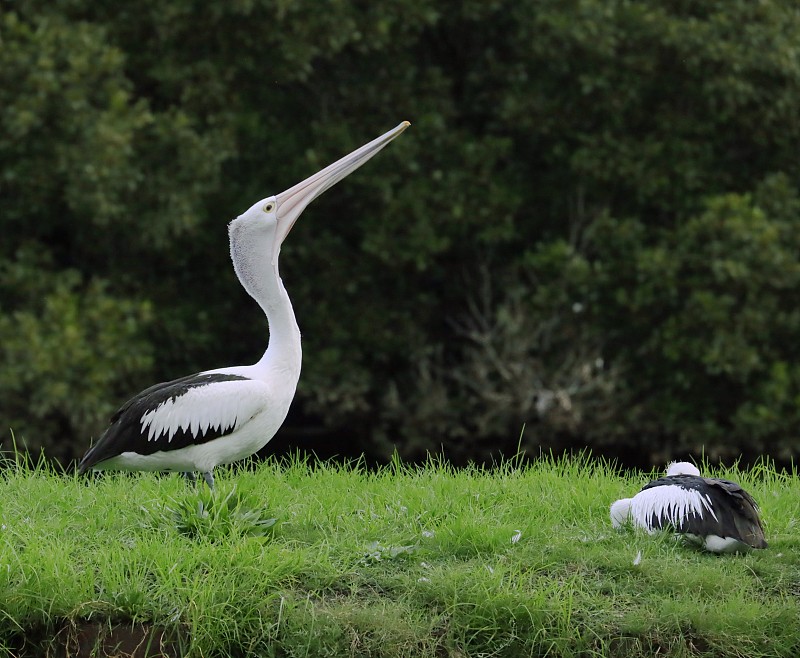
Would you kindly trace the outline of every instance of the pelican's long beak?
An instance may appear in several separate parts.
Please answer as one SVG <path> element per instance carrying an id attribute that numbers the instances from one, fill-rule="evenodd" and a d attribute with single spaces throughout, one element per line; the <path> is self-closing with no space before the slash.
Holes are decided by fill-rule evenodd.
<path id="1" fill-rule="evenodd" d="M 309 203 L 331 187 L 361 166 L 399 135 L 411 124 L 407 120 L 396 127 L 311 176 L 276 196 L 277 202 L 277 229 L 276 244 L 280 245 L 288 234 L 299 216 Z"/>

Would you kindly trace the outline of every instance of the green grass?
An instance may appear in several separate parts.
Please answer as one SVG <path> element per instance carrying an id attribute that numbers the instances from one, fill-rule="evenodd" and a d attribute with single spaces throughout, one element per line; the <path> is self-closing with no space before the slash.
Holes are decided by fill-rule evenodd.
<path id="1" fill-rule="evenodd" d="M 800 533 L 796 527 L 800 497 L 800 478 L 762 466 L 743 473 L 733 469 L 714 473 L 740 481 L 760 502 L 771 548 L 741 556 L 714 556 L 688 548 L 668 534 L 652 537 L 611 530 L 607 508 L 614 499 L 637 492 L 645 477 L 622 476 L 606 465 L 580 459 L 543 460 L 523 468 L 509 463 L 492 469 L 456 470 L 434 463 L 416 469 L 395 464 L 373 473 L 356 466 L 311 465 L 301 460 L 269 461 L 252 470 L 218 471 L 215 495 L 176 476 L 110 474 L 96 479 L 57 474 L 45 467 L 11 465 L 0 474 L 0 655 L 43 655 L 58 643 L 74 648 L 118 641 L 122 632 L 181 655 L 206 656 L 654 656 L 797 656 L 800 652 Z"/>

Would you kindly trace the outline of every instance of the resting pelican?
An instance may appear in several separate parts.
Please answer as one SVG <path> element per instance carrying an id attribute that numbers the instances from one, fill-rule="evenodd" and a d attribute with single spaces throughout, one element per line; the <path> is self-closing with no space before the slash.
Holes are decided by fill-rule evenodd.
<path id="1" fill-rule="evenodd" d="M 698 469 L 689 462 L 673 462 L 668 467 L 666 476 L 648 483 L 632 498 L 618 500 L 611 505 L 610 513 L 613 527 L 618 528 L 628 522 L 651 533 L 664 529 L 669 529 L 700 545 L 706 550 L 717 553 L 745 552 L 753 548 L 762 549 L 767 547 L 757 505 L 753 498 L 738 484 L 728 480 L 701 477 Z"/>
<path id="2" fill-rule="evenodd" d="M 264 311 L 270 329 L 267 350 L 256 364 L 209 370 L 152 386 L 127 401 L 112 417 L 110 425 L 79 463 L 79 472 L 96 469 L 163 471 L 199 472 L 213 490 L 213 467 L 249 457 L 267 444 L 283 423 L 295 393 L 301 369 L 301 336 L 290 299 L 280 278 L 278 265 L 281 246 L 297 219 L 309 203 L 366 162 L 411 125 L 405 122 L 280 194 L 260 200 L 229 224 L 230 252 L 236 274 L 241 284 Z"/>

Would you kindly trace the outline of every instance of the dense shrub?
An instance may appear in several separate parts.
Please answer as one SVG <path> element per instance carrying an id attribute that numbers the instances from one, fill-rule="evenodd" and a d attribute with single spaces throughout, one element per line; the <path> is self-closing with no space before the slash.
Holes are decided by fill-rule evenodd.
<path id="1" fill-rule="evenodd" d="M 18 435 L 63 457 L 79 453 L 103 425 L 101 416 L 142 385 L 195 370 L 257 359 L 266 341 L 266 327 L 256 308 L 237 286 L 227 259 L 225 223 L 257 199 L 279 191 L 406 118 L 413 128 L 374 161 L 310 207 L 283 249 L 282 271 L 304 334 L 304 371 L 288 431 L 300 444 L 311 428 L 338 439 L 331 452 L 417 455 L 442 448 L 455 459 L 482 458 L 499 449 L 526 448 L 583 446 L 645 460 L 705 448 L 710 455 L 792 454 L 798 429 L 797 290 L 800 119 L 800 16 L 791 0 L 623 3 L 612 0 L 353 3 L 277 2 L 141 2 L 129 5 L 73 0 L 59 3 L 25 1 L 3 9 L 0 58 L 1 337 L 8 365 L 0 373 L 0 415 Z"/>

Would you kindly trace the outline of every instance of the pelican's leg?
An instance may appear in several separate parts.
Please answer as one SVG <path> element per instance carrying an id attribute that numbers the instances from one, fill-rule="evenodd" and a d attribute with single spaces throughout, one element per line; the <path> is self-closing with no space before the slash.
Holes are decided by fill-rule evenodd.
<path id="1" fill-rule="evenodd" d="M 214 480 L 213 473 L 210 471 L 202 473 L 203 478 L 209 487 L 212 492 L 214 489 Z"/>
<path id="2" fill-rule="evenodd" d="M 190 482 L 196 485 L 196 474 L 193 472 L 183 472 L 182 474 L 185 479 Z"/>

